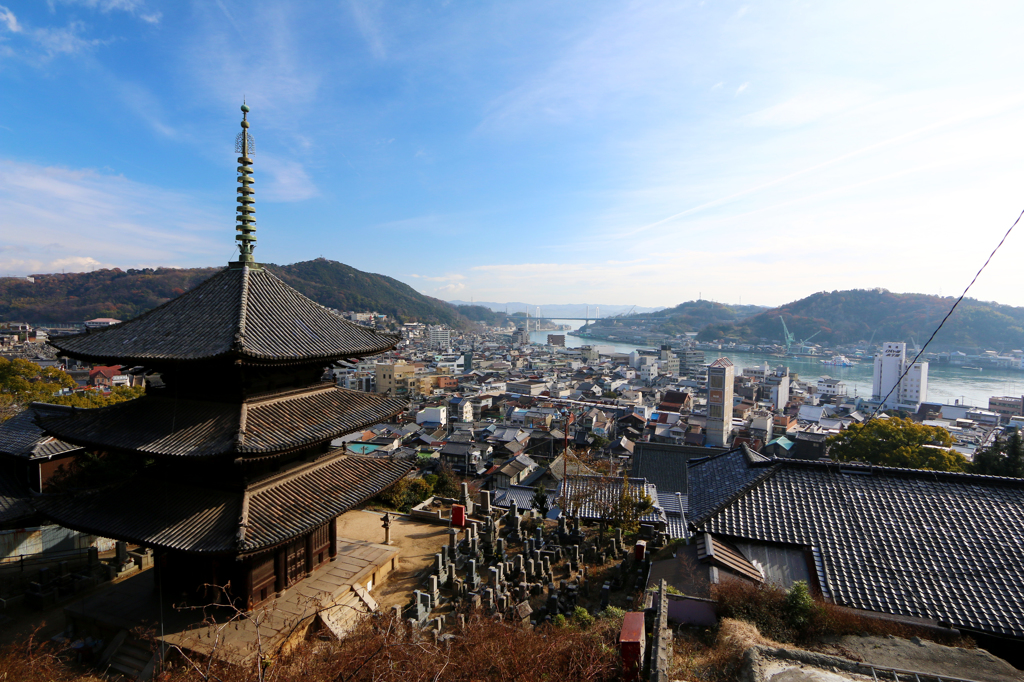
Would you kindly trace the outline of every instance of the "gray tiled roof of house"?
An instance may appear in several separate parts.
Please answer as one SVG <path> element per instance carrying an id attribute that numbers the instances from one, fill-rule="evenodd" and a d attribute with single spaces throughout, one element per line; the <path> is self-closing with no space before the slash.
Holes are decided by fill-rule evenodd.
<path id="1" fill-rule="evenodd" d="M 686 538 L 690 536 L 687 517 L 688 497 L 684 494 L 678 494 L 671 492 L 659 492 L 657 498 L 658 506 L 663 510 L 667 523 L 667 530 L 671 538 Z"/>
<path id="2" fill-rule="evenodd" d="M 689 485 L 689 518 L 694 521 L 699 521 L 708 513 L 770 471 L 766 466 L 771 460 L 750 450 L 744 446 L 715 455 L 705 460 L 691 462 L 688 469 Z"/>
<path id="3" fill-rule="evenodd" d="M 693 523 L 695 528 L 736 538 L 817 548 L 820 554 L 828 589 L 838 604 L 861 609 L 936 620 L 959 628 L 1022 638 L 1024 629 L 1024 480 L 785 459 L 766 469 L 753 463 L 749 469 L 762 472 L 753 485 Z"/>
<path id="4" fill-rule="evenodd" d="M 49 342 L 64 354 L 77 358 L 101 362 L 114 361 L 144 365 L 153 360 L 191 361 L 228 356 L 267 362 L 362 357 L 393 349 L 400 339 L 397 335 L 379 333 L 369 328 L 354 324 L 297 292 L 267 270 L 244 267 L 226 269 L 178 297 L 129 321 L 83 334 L 53 339 Z"/>
<path id="5" fill-rule="evenodd" d="M 31 459 L 36 458 L 46 458 L 80 449 L 78 447 L 50 437 L 34 422 L 39 415 L 60 410 L 59 406 L 52 406 L 34 403 L 10 419 L 0 424 L 0 453 L 13 456 Z"/>
<path id="6" fill-rule="evenodd" d="M 0 523 L 9 523 L 21 518 L 29 517 L 37 513 L 28 503 L 30 493 L 27 487 L 18 484 L 12 475 L 5 473 L 0 473 Z"/>
<path id="7" fill-rule="evenodd" d="M 720 448 L 708 448 L 693 446 L 638 442 L 634 447 L 631 476 L 644 478 L 654 484 L 660 492 L 687 492 L 687 461 L 692 458 L 707 457 L 726 451 Z"/>

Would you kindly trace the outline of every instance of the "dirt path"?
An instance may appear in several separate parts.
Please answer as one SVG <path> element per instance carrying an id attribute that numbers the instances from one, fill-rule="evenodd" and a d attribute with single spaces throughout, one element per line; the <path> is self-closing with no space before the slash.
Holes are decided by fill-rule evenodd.
<path id="1" fill-rule="evenodd" d="M 420 588 L 425 575 L 420 573 L 433 563 L 435 554 L 448 542 L 448 527 L 418 522 L 406 516 L 392 515 L 391 537 L 392 545 L 400 549 L 399 566 L 384 583 L 374 588 L 372 595 L 384 611 L 394 605 L 405 605 L 411 597 L 412 591 Z M 338 536 L 378 543 L 383 543 L 382 512 L 351 511 L 338 518 Z"/>

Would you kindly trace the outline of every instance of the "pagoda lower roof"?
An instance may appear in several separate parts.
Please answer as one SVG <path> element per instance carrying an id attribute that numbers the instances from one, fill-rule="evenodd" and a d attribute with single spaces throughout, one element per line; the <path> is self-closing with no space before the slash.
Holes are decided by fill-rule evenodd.
<path id="1" fill-rule="evenodd" d="M 245 267 L 226 269 L 178 297 L 129 321 L 78 335 L 52 339 L 49 343 L 65 355 L 94 362 L 142 365 L 164 362 L 208 360 L 218 358 L 242 359 L 258 363 L 296 362 L 360 357 L 377 354 L 393 349 L 401 337 L 354 324 L 299 293 L 265 269 Z"/>
<path id="2" fill-rule="evenodd" d="M 41 415 L 36 421 L 48 434 L 65 442 L 92 449 L 129 451 L 158 456 L 186 457 L 245 456 L 254 457 L 267 456 L 326 441 L 389 420 L 407 407 L 405 400 L 349 390 L 327 384 L 303 389 L 267 394 L 240 402 L 230 403 L 178 398 L 153 392 L 137 399 L 95 409 L 66 409 Z"/>
<path id="3" fill-rule="evenodd" d="M 194 553 L 227 553 L 238 555 L 257 553 L 307 533 L 372 497 L 404 477 L 413 468 L 410 461 L 347 456 L 336 450 L 317 461 L 253 482 L 243 490 L 223 490 L 144 475 L 98 490 L 36 497 L 30 501 L 36 509 L 57 524 L 82 532 L 152 547 Z"/>

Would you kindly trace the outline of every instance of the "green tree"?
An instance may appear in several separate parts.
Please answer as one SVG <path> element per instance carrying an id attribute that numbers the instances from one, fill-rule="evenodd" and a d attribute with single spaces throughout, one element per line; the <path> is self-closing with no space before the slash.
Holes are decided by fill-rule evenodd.
<path id="1" fill-rule="evenodd" d="M 916 423 L 909 419 L 892 418 L 886 419 L 873 419 L 863 424 L 854 424 L 838 434 L 829 437 L 826 442 L 830 456 L 838 461 L 855 461 L 884 466 L 945 471 L 968 471 L 968 462 L 964 456 L 951 449 L 953 441 L 949 433 L 940 427 L 931 427 Z"/>
<path id="2" fill-rule="evenodd" d="M 533 508 L 539 510 L 542 517 L 546 517 L 549 511 L 547 492 L 543 486 L 538 486 L 535 491 L 532 501 Z"/>
<path id="3" fill-rule="evenodd" d="M 40 365 L 24 359 L 8 360 L 0 357 L 0 422 L 10 418 L 25 408 L 30 403 L 35 401 L 54 402 L 55 394 L 62 389 L 74 388 L 77 384 L 70 376 L 61 370 L 52 367 L 43 369 Z"/>
<path id="4" fill-rule="evenodd" d="M 651 512 L 654 506 L 653 500 L 645 490 L 638 488 L 634 491 L 628 478 L 624 478 L 618 498 L 605 510 L 604 519 L 610 527 L 619 527 L 627 534 L 635 534 L 639 529 L 639 523 L 640 519 Z"/>
<path id="5" fill-rule="evenodd" d="M 1000 438 L 990 447 L 976 453 L 970 468 L 971 473 L 1018 478 L 1024 477 L 1024 441 L 1019 430 L 1015 429 L 1006 437 Z"/>
<path id="6" fill-rule="evenodd" d="M 443 462 L 437 471 L 437 480 L 433 486 L 434 494 L 446 498 L 458 498 L 461 492 L 460 488 L 461 482 L 459 478 L 455 475 L 449 463 Z"/>

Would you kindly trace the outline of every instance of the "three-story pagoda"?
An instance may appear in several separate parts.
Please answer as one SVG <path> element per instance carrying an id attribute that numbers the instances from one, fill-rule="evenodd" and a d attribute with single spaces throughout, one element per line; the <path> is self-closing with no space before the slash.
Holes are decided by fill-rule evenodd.
<path id="1" fill-rule="evenodd" d="M 396 482 L 411 469 L 409 462 L 351 456 L 330 447 L 331 440 L 395 417 L 407 406 L 402 400 L 340 388 L 320 378 L 332 362 L 374 355 L 393 349 L 400 338 L 355 325 L 295 291 L 253 260 L 255 217 L 248 107 L 243 105 L 242 131 L 237 140 L 239 184 L 236 226 L 240 257 L 221 272 L 170 302 L 121 324 L 51 341 L 61 354 L 88 362 L 143 367 L 162 378 L 140 398 L 105 408 L 68 410 L 39 418 L 39 424 L 54 438 L 100 453 L 122 453 L 148 462 L 138 472 L 94 489 L 38 497 L 34 505 L 54 522 L 72 529 L 154 548 L 162 584 L 193 595 L 203 584 L 231 585 L 231 593 L 242 604 L 252 608 L 306 576 L 337 553 L 336 517 Z"/>

